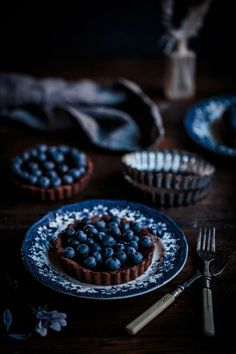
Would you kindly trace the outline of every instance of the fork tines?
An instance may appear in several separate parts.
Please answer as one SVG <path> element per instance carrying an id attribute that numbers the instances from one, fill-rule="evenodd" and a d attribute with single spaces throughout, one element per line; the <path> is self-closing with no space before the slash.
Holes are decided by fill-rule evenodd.
<path id="1" fill-rule="evenodd" d="M 197 252 L 206 252 L 215 253 L 215 227 L 212 229 L 207 230 L 207 228 L 204 229 L 204 233 L 200 227 L 197 243 Z"/>

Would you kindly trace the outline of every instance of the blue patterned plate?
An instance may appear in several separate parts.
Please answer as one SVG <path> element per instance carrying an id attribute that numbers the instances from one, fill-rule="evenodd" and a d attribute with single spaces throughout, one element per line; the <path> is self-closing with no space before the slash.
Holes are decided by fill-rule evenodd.
<path id="1" fill-rule="evenodd" d="M 35 278 L 42 283 L 47 286 L 63 293 L 80 297 L 95 299 L 118 299 L 131 297 L 143 294 L 159 288 L 174 278 L 182 269 L 186 261 L 188 252 L 188 246 L 184 235 L 172 220 L 161 214 L 155 210 L 139 204 L 130 203 L 126 201 L 120 201 L 102 200 L 101 199 L 84 201 L 76 204 L 68 205 L 51 212 L 38 221 L 30 228 L 25 237 L 22 246 L 22 254 L 25 265 Z M 158 256 L 158 249 L 155 250 L 152 263 L 146 272 L 135 280 L 120 285 L 104 286 L 98 286 L 82 283 L 66 274 L 60 265 L 53 252 L 52 244 L 59 232 L 69 224 L 84 216 L 102 215 L 107 214 L 108 210 L 112 214 L 121 216 L 129 220 L 139 221 L 145 226 L 151 228 L 153 233 L 157 233 L 161 239 L 164 250 L 164 256 L 161 261 Z"/>
<path id="2" fill-rule="evenodd" d="M 236 157 L 236 149 L 227 146 L 223 143 L 220 132 L 220 119 L 223 112 L 229 105 L 236 102 L 236 95 L 232 96 L 228 96 L 212 97 L 208 99 L 202 101 L 191 107 L 189 111 L 186 114 L 184 124 L 185 122 L 185 128 L 190 137 L 198 144 L 207 149 L 216 153 L 227 156 Z"/>

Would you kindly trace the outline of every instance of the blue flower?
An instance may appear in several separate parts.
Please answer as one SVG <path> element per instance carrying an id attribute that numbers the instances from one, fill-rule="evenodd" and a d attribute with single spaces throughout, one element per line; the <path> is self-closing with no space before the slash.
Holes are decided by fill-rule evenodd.
<path id="1" fill-rule="evenodd" d="M 3 322 L 6 328 L 7 332 L 8 332 L 10 327 L 12 323 L 12 314 L 10 310 L 9 309 L 5 309 L 7 310 L 4 310 L 3 315 Z"/>
<path id="2" fill-rule="evenodd" d="M 47 335 L 48 329 L 49 328 L 50 328 L 56 331 L 60 331 L 61 327 L 65 327 L 67 325 L 67 321 L 65 320 L 67 316 L 65 313 L 61 313 L 57 311 L 52 311 L 40 310 L 36 312 L 36 322 L 35 331 L 41 335 L 43 337 Z"/>

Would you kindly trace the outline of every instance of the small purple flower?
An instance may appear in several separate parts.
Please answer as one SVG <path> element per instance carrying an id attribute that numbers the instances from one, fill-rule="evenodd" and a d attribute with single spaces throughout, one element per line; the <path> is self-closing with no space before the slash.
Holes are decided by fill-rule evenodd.
<path id="1" fill-rule="evenodd" d="M 7 332 L 8 332 L 10 327 L 12 323 L 12 314 L 10 310 L 9 309 L 5 309 L 7 310 L 4 310 L 3 315 L 3 322 L 6 328 Z"/>
<path id="2" fill-rule="evenodd" d="M 67 316 L 65 313 L 61 313 L 57 311 L 53 311 L 39 310 L 36 314 L 36 322 L 35 331 L 41 335 L 43 337 L 47 335 L 48 328 L 50 328 L 56 331 L 60 331 L 61 327 L 65 327 L 67 325 L 67 321 L 65 320 Z"/>

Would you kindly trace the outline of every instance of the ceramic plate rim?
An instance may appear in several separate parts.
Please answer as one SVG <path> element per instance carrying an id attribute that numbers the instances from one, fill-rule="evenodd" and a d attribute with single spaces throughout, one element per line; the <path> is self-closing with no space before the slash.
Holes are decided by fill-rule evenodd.
<path id="1" fill-rule="evenodd" d="M 49 288 L 64 294 L 81 298 L 101 300 L 114 300 L 134 297 L 137 296 L 142 295 L 155 290 L 167 284 L 179 274 L 185 265 L 188 257 L 188 245 L 186 237 L 182 231 L 172 219 L 156 210 L 143 204 L 130 202 L 126 200 L 97 199 L 96 199 L 90 199 L 75 203 L 64 205 L 61 207 L 53 210 L 49 212 L 30 226 L 24 237 L 21 248 L 21 253 L 23 262 L 30 274 L 38 281 Z M 31 241 L 32 234 L 36 228 L 58 212 L 62 213 L 69 210 L 77 210 L 74 208 L 82 209 L 88 207 L 88 203 L 94 206 L 97 204 L 109 205 L 130 206 L 132 210 L 140 210 L 143 212 L 154 214 L 166 222 L 168 226 L 173 228 L 178 235 L 183 247 L 181 257 L 181 263 L 175 271 L 161 283 L 146 289 L 138 289 L 137 291 L 125 294 L 121 294 L 117 296 L 101 296 L 86 294 L 77 294 L 54 284 L 47 279 L 44 279 L 37 271 L 36 266 L 34 269 L 33 263 L 27 252 L 28 248 L 28 245 Z"/>
<path id="2" fill-rule="evenodd" d="M 227 100 L 235 100 L 236 103 L 236 94 L 227 94 L 225 95 L 219 95 L 206 98 L 199 101 L 192 105 L 186 112 L 184 118 L 184 124 L 185 130 L 192 140 L 197 144 L 207 150 L 223 156 L 234 157 L 236 157 L 236 149 L 234 148 L 228 147 L 227 145 L 215 143 L 215 146 L 210 146 L 206 143 L 204 141 L 201 137 L 194 132 L 193 131 L 192 126 L 194 119 L 194 112 L 195 112 L 197 108 L 204 107 L 208 103 L 211 101 L 216 102 Z M 223 147 L 223 152 L 222 150 Z"/>

